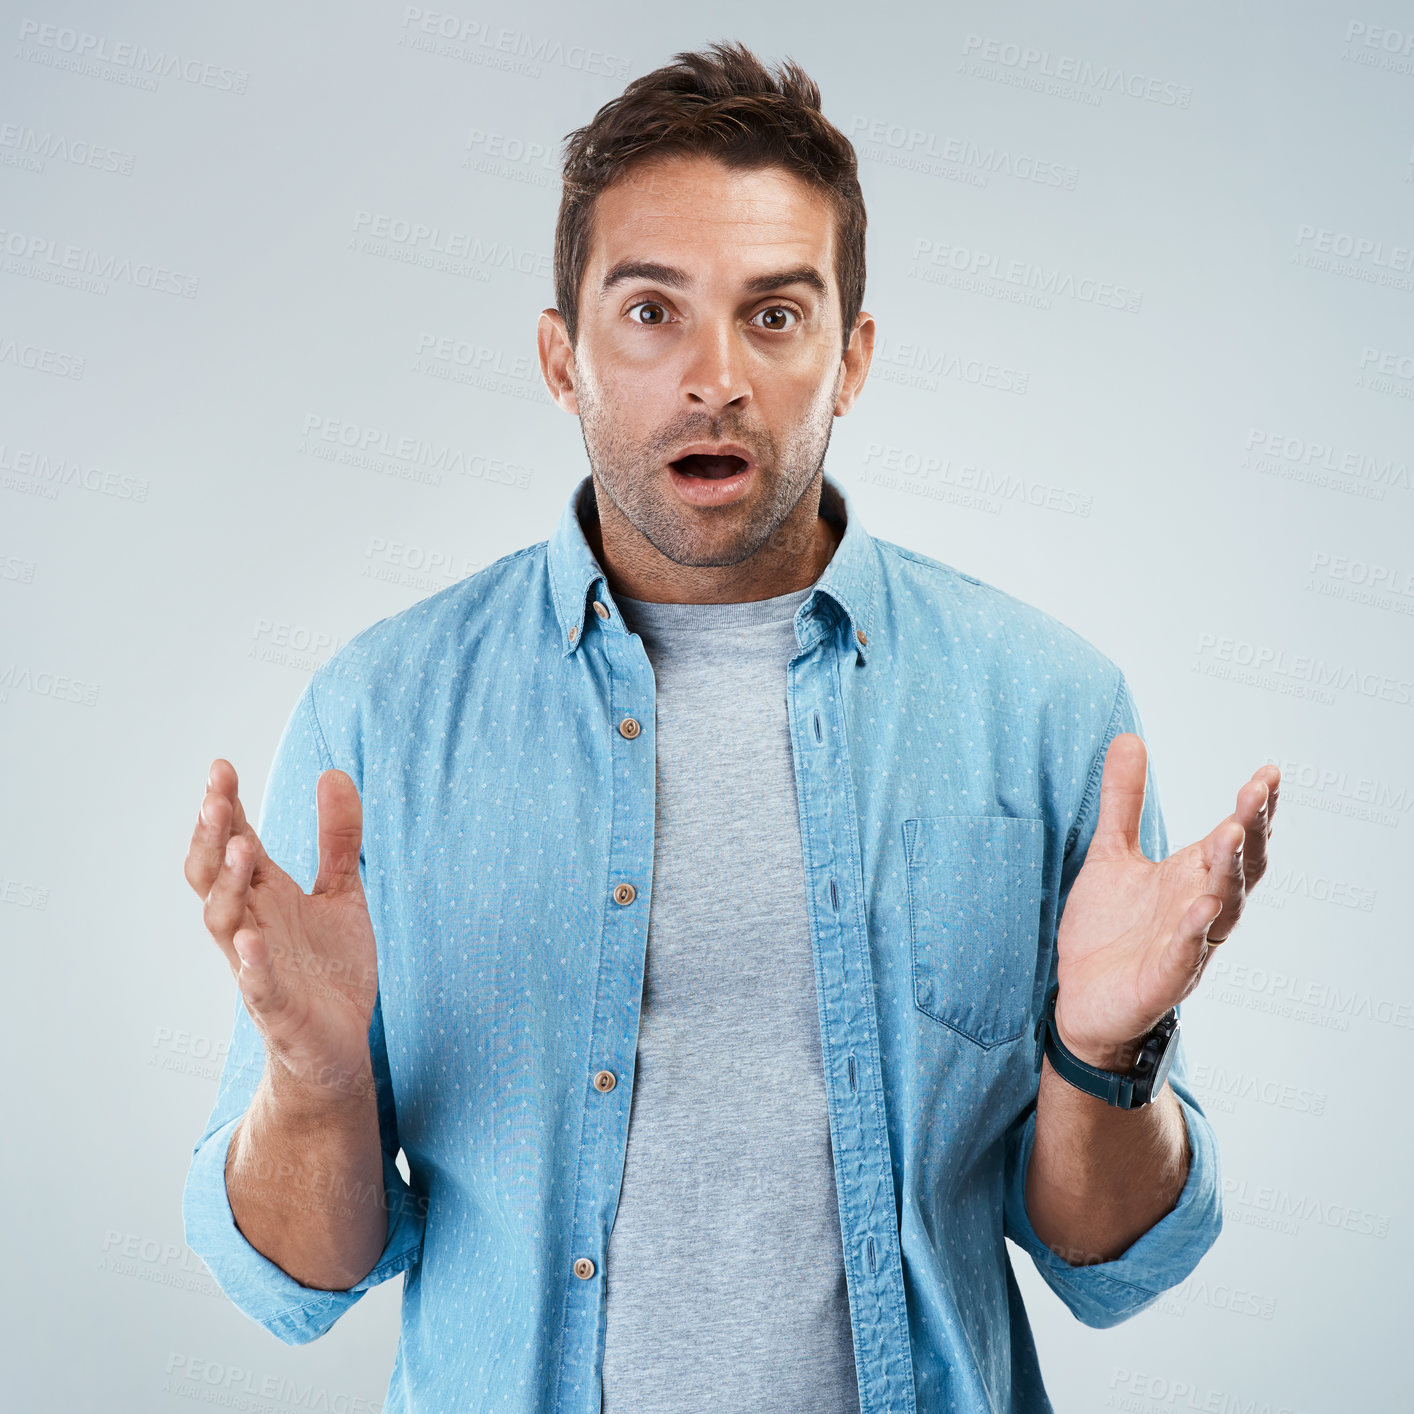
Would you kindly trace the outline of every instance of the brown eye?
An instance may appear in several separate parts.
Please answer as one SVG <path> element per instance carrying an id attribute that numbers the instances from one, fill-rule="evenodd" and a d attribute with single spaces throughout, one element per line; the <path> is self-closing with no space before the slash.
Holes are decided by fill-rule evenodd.
<path id="1" fill-rule="evenodd" d="M 630 314 L 633 310 L 644 309 L 658 310 L 661 317 L 663 313 L 663 306 L 655 301 L 641 301 L 630 307 Z M 649 320 L 642 320 L 634 319 L 633 321 L 652 326 L 663 322 L 662 317 Z"/>
<path id="2" fill-rule="evenodd" d="M 798 321 L 799 317 L 794 310 L 784 306 L 772 306 L 759 312 L 761 316 L 774 317 L 776 321 L 764 326 L 773 332 L 782 331 L 793 326 L 780 321 L 780 316 L 788 315 Z"/>

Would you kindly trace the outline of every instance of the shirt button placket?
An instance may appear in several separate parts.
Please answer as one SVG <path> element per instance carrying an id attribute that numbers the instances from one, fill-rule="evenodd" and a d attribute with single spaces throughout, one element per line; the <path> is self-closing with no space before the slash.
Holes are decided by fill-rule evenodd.
<path id="1" fill-rule="evenodd" d="M 620 1077 L 612 1066 L 632 1066 L 634 1016 L 628 1005 L 641 983 L 648 916 L 647 894 L 639 911 L 627 911 L 639 899 L 637 880 L 651 888 L 651 844 L 655 799 L 655 767 L 652 732 L 653 676 L 641 642 L 626 632 L 608 605 L 596 597 L 590 601 L 600 632 L 582 628 L 579 648 L 602 654 L 608 686 L 606 733 L 613 783 L 608 855 L 600 886 L 608 888 L 611 904 L 603 921 L 602 945 L 587 1052 L 602 1068 L 586 1067 L 591 1088 L 584 1099 L 580 1162 L 585 1181 L 578 1187 L 568 1261 L 571 1279 L 566 1329 L 565 1380 L 577 1385 L 593 1377 L 595 1344 L 605 1295 L 602 1264 L 613 1217 L 613 1200 L 622 1167 L 629 1113 L 630 1087 L 624 1087 L 622 1103 L 617 1103 Z"/>

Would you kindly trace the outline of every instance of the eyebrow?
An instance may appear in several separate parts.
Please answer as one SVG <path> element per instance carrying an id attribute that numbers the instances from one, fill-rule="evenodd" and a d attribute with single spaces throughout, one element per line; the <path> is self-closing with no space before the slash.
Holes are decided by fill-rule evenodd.
<path id="1" fill-rule="evenodd" d="M 635 280 L 644 280 L 675 289 L 689 288 L 693 283 L 692 277 L 679 268 L 653 261 L 627 260 L 618 263 L 607 273 L 601 286 L 600 295 L 601 300 L 613 286 Z M 745 281 L 744 288 L 748 294 L 761 294 L 787 285 L 804 284 L 822 297 L 829 292 L 826 282 L 814 265 L 805 264 L 787 269 L 754 276 Z"/>

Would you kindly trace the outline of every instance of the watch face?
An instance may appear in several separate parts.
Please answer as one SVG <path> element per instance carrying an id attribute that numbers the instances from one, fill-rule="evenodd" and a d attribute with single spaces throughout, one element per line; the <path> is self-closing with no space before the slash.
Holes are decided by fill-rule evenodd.
<path id="1" fill-rule="evenodd" d="M 1178 1022 L 1175 1018 L 1173 1026 L 1162 1051 L 1158 1056 L 1150 1088 L 1150 1098 L 1157 1094 L 1164 1084 L 1177 1050 Z"/>

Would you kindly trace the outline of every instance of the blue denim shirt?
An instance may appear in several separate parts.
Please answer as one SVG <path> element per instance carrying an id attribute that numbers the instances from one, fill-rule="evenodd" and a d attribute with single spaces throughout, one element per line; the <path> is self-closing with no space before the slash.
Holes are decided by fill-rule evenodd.
<path id="1" fill-rule="evenodd" d="M 605 1324 L 605 1259 L 625 1154 L 650 903 L 655 815 L 654 675 L 640 638 L 628 631 L 578 519 L 589 477 L 570 494 L 555 534 L 362 631 L 312 676 L 281 736 L 257 826 L 268 852 L 307 890 L 317 873 L 315 780 L 336 765 L 358 784 L 364 808 L 363 879 L 377 940 L 380 993 L 370 1032 L 389 1205 L 387 1245 L 369 1276 L 346 1291 L 305 1288 L 255 1250 L 234 1225 L 224 1186 L 225 1151 L 263 1071 L 263 1045 L 240 1000 L 218 1098 L 190 1165 L 183 1201 L 187 1240 L 237 1307 L 291 1345 L 317 1338 L 372 1285 L 404 1272 L 401 1333 L 386 1410 L 597 1411 Z M 826 1088 L 861 1411 L 1049 1411 L 1005 1236 L 1019 1246 L 1079 1320 L 1102 1328 L 1136 1313 L 1190 1272 L 1220 1231 L 1220 1175 L 1212 1130 L 1186 1083 L 1182 1054 L 1170 1074 L 1191 1138 L 1192 1166 L 1177 1206 L 1114 1261 L 1072 1267 L 1038 1240 L 1023 1197 L 1038 1085 L 1032 1030 L 1054 971 L 1057 922 L 1096 825 L 1101 764 L 1111 737 L 1140 725 L 1119 669 L 1048 615 L 929 557 L 867 534 L 838 483 L 826 477 L 822 508 L 846 526 L 841 544 L 795 616 L 798 650 L 785 675 Z M 1151 859 L 1168 852 L 1151 772 L 1141 838 Z M 722 867 L 720 908 L 739 907 L 732 873 L 750 860 Z M 592 1081 L 604 1069 L 619 1082 L 604 1094 Z"/>

